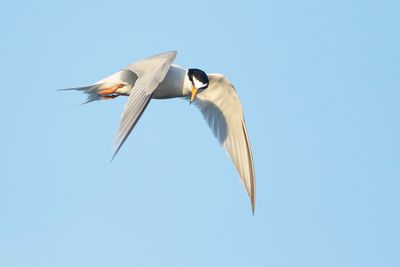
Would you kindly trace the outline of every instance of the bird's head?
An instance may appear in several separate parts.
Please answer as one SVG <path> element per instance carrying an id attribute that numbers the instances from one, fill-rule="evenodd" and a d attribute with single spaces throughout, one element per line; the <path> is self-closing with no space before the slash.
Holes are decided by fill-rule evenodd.
<path id="1" fill-rule="evenodd" d="M 192 89 L 190 100 L 190 103 L 192 103 L 196 97 L 197 93 L 199 93 L 208 87 L 209 83 L 209 80 L 207 74 L 203 71 L 199 69 L 189 69 L 187 74 L 189 79 L 191 83 Z"/>

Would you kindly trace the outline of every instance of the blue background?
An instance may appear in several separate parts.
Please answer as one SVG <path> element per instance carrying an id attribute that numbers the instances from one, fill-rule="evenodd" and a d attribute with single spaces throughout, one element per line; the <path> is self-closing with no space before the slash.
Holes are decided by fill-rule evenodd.
<path id="1" fill-rule="evenodd" d="M 0 191 L 0 266 L 308 266 L 400 266 L 400 195 L 400 144 L 399 140 L 400 58 L 400 5 L 398 1 L 246 1 L 239 3 L 232 1 L 64 1 L 3 1 L 0 19 L 1 122 Z M 257 181 L 257 204 L 255 216 L 251 215 L 249 200 L 231 163 L 212 135 L 198 110 L 182 100 L 152 101 L 132 134 L 114 161 L 110 164 L 112 142 L 126 98 L 78 106 L 86 97 L 76 92 L 57 92 L 56 89 L 89 84 L 109 75 L 132 61 L 168 50 L 179 50 L 176 64 L 225 74 L 235 85 L 243 104 L 254 156 Z"/>

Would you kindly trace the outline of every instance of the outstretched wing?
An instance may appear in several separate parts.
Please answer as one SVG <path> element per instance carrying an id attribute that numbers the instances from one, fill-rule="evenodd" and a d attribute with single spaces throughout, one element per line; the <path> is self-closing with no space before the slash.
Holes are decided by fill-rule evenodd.
<path id="1" fill-rule="evenodd" d="M 238 96 L 232 84 L 221 74 L 209 74 L 209 84 L 208 88 L 198 94 L 195 103 L 199 108 L 212 131 L 214 135 L 225 149 L 235 166 L 245 186 L 250 198 L 253 214 L 255 209 L 255 192 L 256 190 L 255 175 L 251 148 L 247 133 L 242 107 Z"/>
<path id="2" fill-rule="evenodd" d="M 124 70 L 134 72 L 138 77 L 131 92 L 124 110 L 116 136 L 114 144 L 114 149 L 113 158 L 115 157 L 121 147 L 141 116 L 151 99 L 152 95 L 157 87 L 164 79 L 169 69 L 171 64 L 175 58 L 177 53 L 176 51 L 172 51 L 153 56 L 136 62 L 127 66 Z"/>

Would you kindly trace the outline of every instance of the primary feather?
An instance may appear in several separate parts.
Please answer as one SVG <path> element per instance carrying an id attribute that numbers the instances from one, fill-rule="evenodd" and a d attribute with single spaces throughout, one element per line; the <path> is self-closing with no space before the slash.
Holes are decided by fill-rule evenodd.
<path id="1" fill-rule="evenodd" d="M 242 107 L 238 96 L 232 84 L 221 74 L 209 74 L 209 85 L 207 89 L 197 95 L 197 99 L 194 103 L 198 106 L 200 110 L 211 129 L 214 135 L 225 149 L 233 162 L 249 195 L 251 201 L 253 214 L 255 209 L 255 196 L 256 190 L 254 166 L 250 144 L 247 133 Z"/>

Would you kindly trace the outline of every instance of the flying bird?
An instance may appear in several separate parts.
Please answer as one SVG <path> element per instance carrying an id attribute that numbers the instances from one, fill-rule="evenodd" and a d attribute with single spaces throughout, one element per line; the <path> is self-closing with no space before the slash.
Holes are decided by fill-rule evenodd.
<path id="1" fill-rule="evenodd" d="M 192 68 L 187 69 L 171 64 L 176 57 L 177 51 L 171 51 L 140 60 L 129 65 L 117 72 L 91 85 L 82 87 L 63 89 L 81 91 L 87 94 L 87 103 L 99 100 L 111 99 L 121 96 L 128 96 L 128 100 L 122 115 L 119 127 L 115 139 L 113 153 L 114 158 L 152 99 L 184 98 L 197 106 L 211 129 L 213 134 L 224 148 L 235 166 L 250 198 L 253 215 L 255 208 L 255 194 L 256 188 L 254 167 L 251 148 L 247 132 L 241 103 L 234 87 L 223 74 L 206 74 L 203 70 Z"/>

